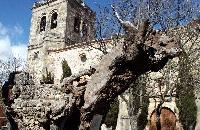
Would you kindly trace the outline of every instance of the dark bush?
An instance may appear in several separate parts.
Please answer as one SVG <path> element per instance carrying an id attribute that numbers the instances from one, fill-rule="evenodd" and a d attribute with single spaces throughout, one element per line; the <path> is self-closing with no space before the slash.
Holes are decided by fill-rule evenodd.
<path id="1" fill-rule="evenodd" d="M 112 127 L 113 130 L 115 130 L 117 123 L 118 114 L 119 110 L 119 102 L 117 97 L 112 103 L 111 102 L 110 108 L 107 114 L 105 115 L 103 123 L 106 124 L 107 127 Z"/>
<path id="2" fill-rule="evenodd" d="M 49 73 L 46 67 L 46 73 L 42 75 L 42 79 L 41 84 L 54 84 L 54 76 L 50 71 Z"/>
<path id="3" fill-rule="evenodd" d="M 72 75 L 70 67 L 69 68 L 68 64 L 66 60 L 63 60 L 62 63 L 62 67 L 63 73 L 61 79 L 61 83 L 63 80 L 63 79 Z"/>

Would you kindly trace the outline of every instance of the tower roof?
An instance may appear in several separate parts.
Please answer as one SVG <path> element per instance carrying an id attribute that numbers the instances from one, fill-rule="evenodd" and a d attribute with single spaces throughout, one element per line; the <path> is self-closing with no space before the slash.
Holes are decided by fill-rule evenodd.
<path id="1" fill-rule="evenodd" d="M 55 1 L 57 0 L 36 0 L 36 1 L 33 6 L 33 8 L 36 8 L 44 5 Z"/>
<path id="2" fill-rule="evenodd" d="M 57 1 L 58 0 L 36 0 L 36 1 L 33 6 L 33 8 L 35 8 L 48 4 L 52 2 Z M 85 6 L 84 1 L 85 0 L 73 0 L 75 1 L 83 6 Z"/>

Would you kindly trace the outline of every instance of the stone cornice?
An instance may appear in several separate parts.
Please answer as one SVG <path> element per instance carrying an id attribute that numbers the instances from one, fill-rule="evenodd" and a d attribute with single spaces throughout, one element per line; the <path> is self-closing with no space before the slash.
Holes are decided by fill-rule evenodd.
<path id="1" fill-rule="evenodd" d="M 48 1 L 35 2 L 33 6 L 33 9 L 46 5 L 47 5 L 55 1 L 58 1 L 56 0 L 46 0 Z"/>

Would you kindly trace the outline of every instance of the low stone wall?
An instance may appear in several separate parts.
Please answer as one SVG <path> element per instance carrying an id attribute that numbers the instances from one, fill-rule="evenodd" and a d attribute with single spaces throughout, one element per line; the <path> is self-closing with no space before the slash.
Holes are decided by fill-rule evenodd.
<path id="1" fill-rule="evenodd" d="M 15 119 L 18 125 L 19 129 L 26 129 L 28 124 L 30 130 L 42 130 L 44 126 L 41 125 L 44 124 L 48 122 L 52 122 L 58 119 L 68 112 L 70 108 L 70 103 L 69 101 L 70 95 L 66 95 L 66 94 L 60 91 L 53 85 L 35 85 L 31 86 L 27 85 L 25 86 L 21 86 L 21 94 L 18 98 L 14 100 L 14 104 L 12 104 L 13 111 L 17 113 L 17 117 Z M 33 91 L 32 87 L 33 88 L 35 89 Z"/>
<path id="2" fill-rule="evenodd" d="M 14 122 L 12 122 L 17 124 L 19 130 L 39 130 L 50 129 L 50 126 L 55 127 L 55 121 L 70 113 L 70 108 L 71 110 L 73 100 L 71 95 L 64 92 L 59 89 L 59 87 L 52 84 L 47 84 L 41 85 L 37 84 L 33 84 L 29 78 L 31 78 L 26 74 L 28 73 L 24 73 L 15 76 L 15 80 L 16 84 L 10 88 L 12 90 L 12 94 L 9 98 L 14 101 L 10 106 L 6 106 L 9 108 L 7 112 L 9 113 L 9 115 Z M 10 124 L 13 125 L 15 124 Z"/>

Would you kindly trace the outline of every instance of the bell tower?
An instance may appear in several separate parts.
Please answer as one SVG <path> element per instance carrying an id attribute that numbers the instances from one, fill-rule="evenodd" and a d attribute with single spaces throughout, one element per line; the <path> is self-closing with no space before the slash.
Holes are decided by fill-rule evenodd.
<path id="1" fill-rule="evenodd" d="M 94 24 L 95 18 L 95 14 L 89 7 L 84 4 L 83 0 L 40 0 L 35 2 L 32 9 L 32 15 L 30 31 L 28 51 L 28 65 L 30 72 L 33 72 L 39 75 L 44 72 L 44 68 L 46 67 L 46 58 L 48 55 L 49 50 L 60 50 L 67 47 L 77 43 L 85 42 L 93 40 L 95 35 Z"/>

